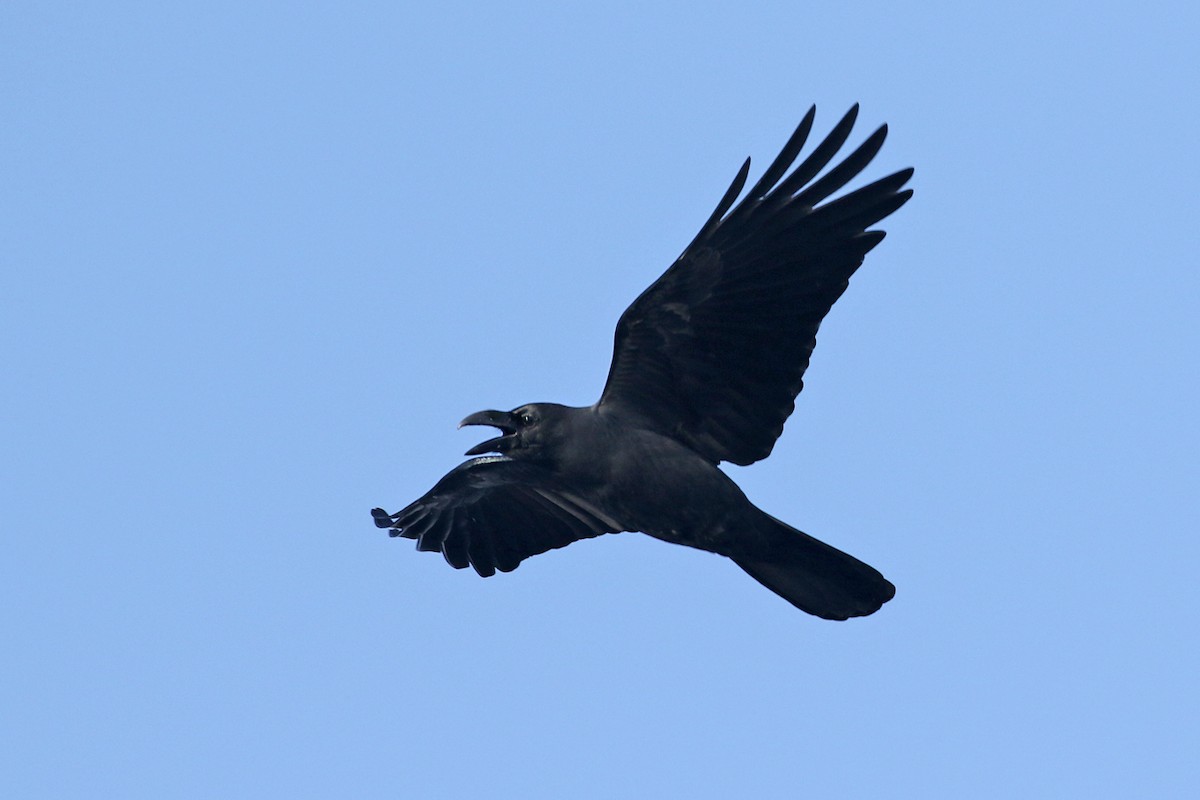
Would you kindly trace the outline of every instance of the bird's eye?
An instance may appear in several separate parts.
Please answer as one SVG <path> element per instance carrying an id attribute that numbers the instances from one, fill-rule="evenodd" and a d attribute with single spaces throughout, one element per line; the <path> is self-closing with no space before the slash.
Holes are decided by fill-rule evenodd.
<path id="1" fill-rule="evenodd" d="M 523 424 L 528 425 L 532 423 L 533 419 L 532 415 L 526 412 L 526 413 L 521 414 L 520 419 Z"/>

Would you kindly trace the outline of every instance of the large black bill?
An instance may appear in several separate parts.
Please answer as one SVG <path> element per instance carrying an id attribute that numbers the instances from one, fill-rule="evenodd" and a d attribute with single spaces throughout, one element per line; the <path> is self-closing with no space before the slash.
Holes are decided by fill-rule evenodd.
<path id="1" fill-rule="evenodd" d="M 460 422 L 459 428 L 472 425 L 490 426 L 498 428 L 504 435 L 487 440 L 466 451 L 465 455 L 471 456 L 489 452 L 503 453 L 512 448 L 516 441 L 516 427 L 511 413 L 502 411 L 486 410 L 469 415 Z"/>

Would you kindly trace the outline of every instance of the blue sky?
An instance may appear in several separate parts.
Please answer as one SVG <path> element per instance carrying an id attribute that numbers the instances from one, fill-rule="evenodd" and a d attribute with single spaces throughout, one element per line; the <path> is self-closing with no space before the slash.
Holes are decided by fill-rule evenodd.
<path id="1" fill-rule="evenodd" d="M 947 2 L 567 5 L 215 4 L 5 2 L 0 9 L 0 326 L 4 373 L 0 485 L 7 522 L 0 568 L 0 789 L 19 797 L 1014 797 L 1189 797 L 1197 784 L 1197 494 L 1197 206 L 1197 13 L 1186 5 L 1049 2 L 979 7 Z M 536 400 L 590 404 L 604 383 L 616 317 L 691 239 L 747 154 L 756 177 L 813 102 L 822 133 L 854 102 L 863 103 L 855 143 L 885 120 L 892 134 L 867 177 L 914 165 L 916 198 L 886 223 L 888 234 L 826 321 L 796 412 L 770 460 L 731 472 L 758 506 L 876 565 L 899 587 L 896 599 L 872 618 L 833 624 L 798 613 L 722 559 L 627 533 L 577 544 L 485 581 L 377 532 L 367 510 L 404 506 L 455 464 L 480 433 L 454 429 L 467 412 Z"/>

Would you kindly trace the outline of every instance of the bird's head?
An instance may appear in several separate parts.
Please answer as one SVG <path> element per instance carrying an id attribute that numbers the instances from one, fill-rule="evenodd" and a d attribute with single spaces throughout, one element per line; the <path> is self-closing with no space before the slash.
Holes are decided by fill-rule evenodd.
<path id="1" fill-rule="evenodd" d="M 542 445 L 544 424 L 558 407 L 553 404 L 526 404 L 510 411 L 484 410 L 470 415 L 459 423 L 459 428 L 471 425 L 491 426 L 499 429 L 502 435 L 487 440 L 466 451 L 465 455 L 471 456 L 494 452 L 518 457 L 532 455 Z"/>

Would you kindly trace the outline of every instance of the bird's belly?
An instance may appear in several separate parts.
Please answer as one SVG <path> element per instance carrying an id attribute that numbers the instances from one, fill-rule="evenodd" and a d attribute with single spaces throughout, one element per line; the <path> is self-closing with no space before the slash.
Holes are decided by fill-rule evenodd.
<path id="1" fill-rule="evenodd" d="M 681 458 L 664 457 L 661 453 L 653 452 L 637 462 L 616 465 L 610 477 L 608 503 L 628 529 L 640 531 L 662 540 L 728 555 L 742 520 L 753 508 L 739 488 L 719 469 L 689 452 Z"/>

